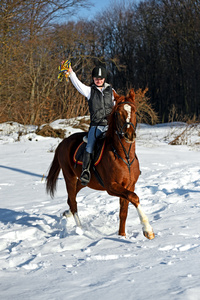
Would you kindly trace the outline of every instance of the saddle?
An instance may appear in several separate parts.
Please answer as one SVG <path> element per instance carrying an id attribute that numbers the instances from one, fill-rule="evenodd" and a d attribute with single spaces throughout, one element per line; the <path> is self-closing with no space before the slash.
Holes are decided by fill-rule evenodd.
<path id="1" fill-rule="evenodd" d="M 92 165 L 97 166 L 100 162 L 104 151 L 105 143 L 105 138 L 98 138 L 95 144 L 94 150 L 92 154 Z M 80 143 L 75 151 L 73 158 L 74 163 L 80 165 L 84 164 L 83 163 L 83 154 L 85 150 L 86 144 L 88 144 L 84 141 L 87 139 L 82 139 L 84 140 Z"/>

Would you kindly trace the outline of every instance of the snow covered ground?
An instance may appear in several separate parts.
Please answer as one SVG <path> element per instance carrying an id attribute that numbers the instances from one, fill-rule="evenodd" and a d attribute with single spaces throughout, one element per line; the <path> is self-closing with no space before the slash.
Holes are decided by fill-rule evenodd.
<path id="1" fill-rule="evenodd" d="M 25 126 L 15 123 L 2 123 L 0 127 L 0 297 L 4 300 L 36 300 L 80 299 L 85 300 L 101 299 L 130 300 L 156 299 L 167 300 L 200 300 L 200 127 L 189 128 L 185 136 L 181 135 L 180 145 L 169 145 L 168 143 L 184 130 L 186 125 L 181 123 L 158 125 L 154 126 L 140 125 L 137 131 L 137 151 L 142 173 L 136 186 L 136 192 L 140 198 L 141 204 L 155 232 L 155 239 L 150 241 L 143 236 L 140 222 L 135 208 L 130 204 L 127 222 L 127 238 L 117 236 L 118 226 L 119 202 L 117 198 L 108 196 L 106 192 L 99 192 L 85 188 L 79 193 L 77 198 L 80 218 L 83 226 L 83 235 L 77 233 L 73 218 L 65 219 L 60 216 L 63 211 L 67 209 L 65 184 L 61 173 L 59 177 L 56 196 L 53 200 L 45 192 L 45 181 L 43 177 L 47 172 L 54 155 L 53 151 L 61 140 L 53 138 L 46 138 L 36 135 L 34 126 Z M 67 120 L 59 120 L 51 124 L 54 128 L 65 128 L 67 135 L 79 129 L 73 129 Z"/>

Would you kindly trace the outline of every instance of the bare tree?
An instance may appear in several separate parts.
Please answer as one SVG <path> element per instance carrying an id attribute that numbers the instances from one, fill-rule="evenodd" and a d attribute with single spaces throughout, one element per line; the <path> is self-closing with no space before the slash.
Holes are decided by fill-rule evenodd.
<path id="1" fill-rule="evenodd" d="M 60 0 L 55 1 L 51 0 L 27 0 L 29 1 L 17 0 L 11 1 L 7 0 L 1 1 L 0 22 L 0 38 L 2 42 L 0 57 L 2 62 L 0 80 L 1 85 L 0 90 L 0 107 L 1 109 L 0 116 L 4 121 L 4 118 L 16 118 L 17 108 L 22 107 L 20 102 L 25 103 L 26 111 L 24 112 L 30 116 L 26 118 L 33 124 L 37 118 L 38 112 L 38 106 L 42 105 L 45 86 L 48 91 L 46 97 L 54 84 L 51 79 L 56 73 L 52 74 L 52 65 L 51 68 L 49 62 L 52 57 L 48 48 L 49 43 L 48 36 L 53 23 L 58 16 L 69 16 L 75 13 L 76 10 L 81 7 L 88 7 L 90 3 L 85 0 L 79 0 L 75 1 L 71 0 L 64 1 Z M 47 77 L 42 79 L 45 69 L 49 72 Z M 21 109 L 19 114 L 23 115 Z M 50 77 L 49 83 L 47 82 Z"/>

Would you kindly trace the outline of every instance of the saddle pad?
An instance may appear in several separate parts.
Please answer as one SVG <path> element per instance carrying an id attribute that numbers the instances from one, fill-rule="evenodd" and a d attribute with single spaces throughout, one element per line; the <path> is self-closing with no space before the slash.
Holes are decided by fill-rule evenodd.
<path id="1" fill-rule="evenodd" d="M 100 162 L 102 157 L 105 145 L 105 139 L 97 141 L 97 142 L 95 146 L 94 152 L 92 156 L 93 165 L 97 166 Z M 77 148 L 75 152 L 73 157 L 73 161 L 77 164 L 82 165 L 83 163 L 83 154 L 85 150 L 86 144 L 85 142 L 81 142 Z"/>

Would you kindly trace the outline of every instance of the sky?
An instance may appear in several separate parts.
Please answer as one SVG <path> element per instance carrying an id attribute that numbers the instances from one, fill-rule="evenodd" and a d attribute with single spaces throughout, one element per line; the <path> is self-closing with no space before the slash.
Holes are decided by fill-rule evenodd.
<path id="1" fill-rule="evenodd" d="M 116 1 L 110 0 L 102 0 L 98 1 L 94 0 L 89 0 L 91 4 L 93 4 L 94 5 L 89 8 L 84 8 L 79 10 L 78 15 L 73 17 L 75 21 L 76 20 L 80 18 L 85 18 L 90 19 L 94 17 L 97 13 L 105 10 L 106 8 L 112 6 L 110 5 Z M 127 2 L 129 1 L 120 0 L 117 0 L 116 3 L 120 3 Z M 134 1 L 137 2 L 137 0 Z"/>
<path id="2" fill-rule="evenodd" d="M 92 5 L 94 5 L 89 8 L 84 8 L 80 9 L 77 15 L 77 16 L 72 17 L 76 20 L 80 18 L 85 18 L 90 19 L 94 17 L 98 12 L 100 12 L 110 5 L 110 4 L 112 0 L 103 0 L 99 1 L 93 0 L 89 0 Z M 119 0 L 122 1 L 124 0 Z"/>

